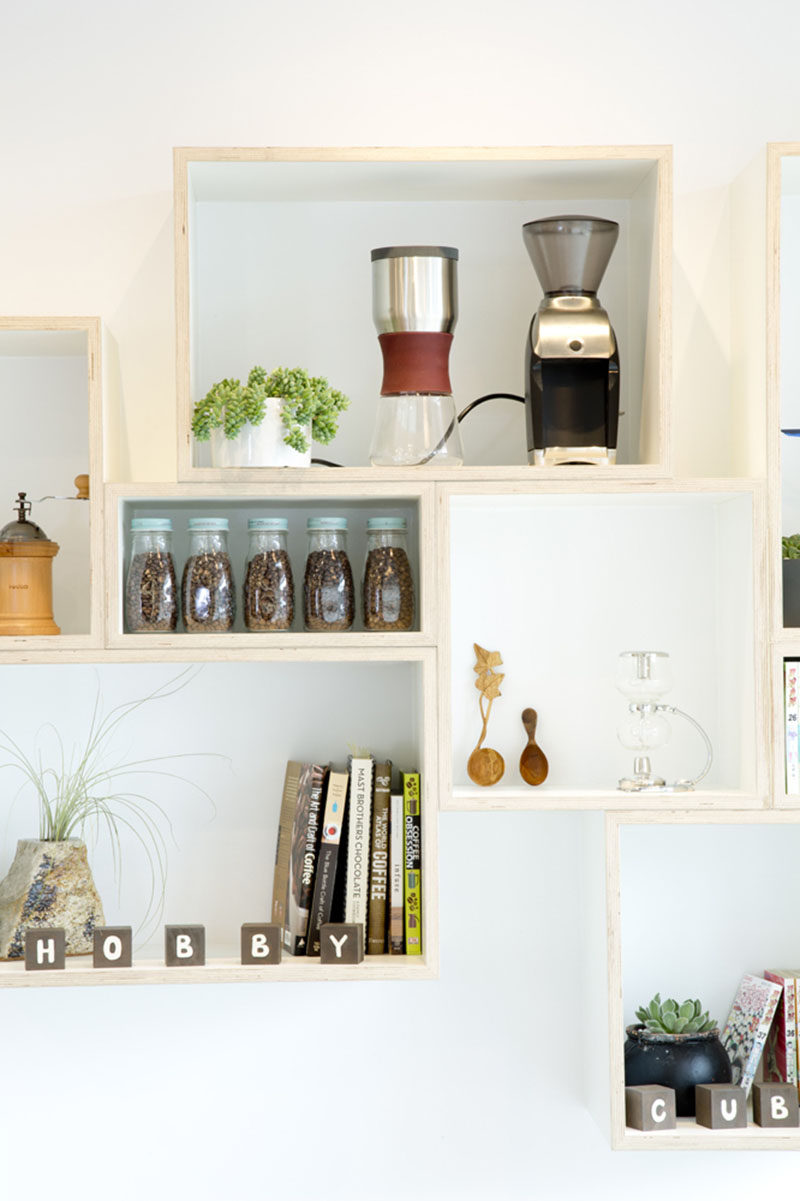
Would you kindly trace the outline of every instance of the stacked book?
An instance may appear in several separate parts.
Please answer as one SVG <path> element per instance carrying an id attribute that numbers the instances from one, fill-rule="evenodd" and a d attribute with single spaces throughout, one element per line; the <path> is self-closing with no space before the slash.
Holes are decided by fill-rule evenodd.
<path id="1" fill-rule="evenodd" d="M 320 956 L 320 927 L 329 922 L 359 923 L 364 927 L 366 954 L 422 954 L 421 778 L 418 772 L 400 773 L 400 789 L 392 791 L 392 764 L 367 754 L 350 756 L 347 771 L 332 770 L 330 766 L 292 761 L 287 764 L 280 814 L 273 884 L 272 921 L 282 926 L 283 948 L 292 955 Z"/>

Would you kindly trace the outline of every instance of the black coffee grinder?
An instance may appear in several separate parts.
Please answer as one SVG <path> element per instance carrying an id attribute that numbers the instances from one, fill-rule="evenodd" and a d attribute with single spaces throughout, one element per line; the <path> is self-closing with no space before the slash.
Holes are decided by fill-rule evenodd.
<path id="1" fill-rule="evenodd" d="M 569 464 L 611 465 L 616 459 L 619 406 L 619 356 L 616 338 L 608 317 L 597 298 L 597 291 L 618 237 L 619 225 L 611 220 L 581 216 L 561 216 L 528 222 L 523 227 L 523 238 L 545 295 L 532 321 L 527 339 L 525 373 L 528 462 L 538 466 Z"/>

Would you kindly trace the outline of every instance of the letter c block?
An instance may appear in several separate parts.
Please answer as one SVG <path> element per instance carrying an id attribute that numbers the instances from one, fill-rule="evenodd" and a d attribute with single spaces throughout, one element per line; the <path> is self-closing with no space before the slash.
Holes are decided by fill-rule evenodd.
<path id="1" fill-rule="evenodd" d="M 672 1130 L 676 1129 L 676 1098 L 674 1089 L 659 1085 L 627 1086 L 625 1090 L 626 1118 L 627 1126 L 641 1131 Z"/>
<path id="2" fill-rule="evenodd" d="M 323 964 L 356 964 L 362 962 L 364 955 L 364 945 L 363 925 L 350 923 L 327 923 L 320 927 L 320 959 Z"/>
<path id="3" fill-rule="evenodd" d="M 241 928 L 241 964 L 269 966 L 279 964 L 281 959 L 281 927 L 277 924 L 244 923 Z"/>
<path id="4" fill-rule="evenodd" d="M 697 1124 L 712 1129 L 722 1129 L 743 1128 L 747 1126 L 747 1099 L 746 1090 L 740 1087 L 726 1084 L 705 1084 L 695 1086 Z"/>
<path id="5" fill-rule="evenodd" d="M 769 1082 L 753 1084 L 753 1113 L 755 1124 L 764 1127 L 797 1127 L 800 1123 L 797 1086 L 783 1083 Z"/>
<path id="6" fill-rule="evenodd" d="M 165 960 L 166 966 L 203 966 L 205 962 L 205 927 L 201 925 L 167 925 L 165 929 Z"/>

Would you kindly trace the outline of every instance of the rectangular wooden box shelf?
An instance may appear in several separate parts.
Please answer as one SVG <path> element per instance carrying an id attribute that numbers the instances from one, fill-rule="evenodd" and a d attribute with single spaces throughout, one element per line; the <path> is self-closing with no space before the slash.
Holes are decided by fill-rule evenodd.
<path id="1" fill-rule="evenodd" d="M 324 376 L 352 399 L 326 457 L 357 468 L 366 465 L 382 371 L 371 309 L 370 249 L 391 244 L 448 244 L 459 248 L 459 317 L 451 359 L 451 377 L 458 409 L 489 391 L 524 392 L 523 357 L 525 337 L 541 293 L 520 235 L 523 222 L 563 212 L 581 212 L 618 220 L 621 234 L 600 291 L 621 347 L 622 410 L 618 461 L 657 473 L 670 467 L 669 414 L 671 214 L 671 150 L 667 147 L 638 147 L 383 149 L 182 148 L 175 151 L 175 211 L 179 413 L 179 480 L 223 479 L 193 443 L 190 431 L 193 404 L 220 378 L 246 376 L 252 366 L 302 365 Z M 522 405 L 495 401 L 475 411 L 462 426 L 467 464 L 524 466 L 526 450 Z M 239 478 L 260 478 L 258 468 Z"/>

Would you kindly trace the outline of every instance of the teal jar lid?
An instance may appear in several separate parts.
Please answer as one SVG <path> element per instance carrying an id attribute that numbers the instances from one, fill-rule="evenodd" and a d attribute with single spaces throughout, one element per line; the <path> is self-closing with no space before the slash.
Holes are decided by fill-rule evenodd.
<path id="1" fill-rule="evenodd" d="M 172 532 L 172 523 L 171 519 L 163 518 L 133 518 L 131 521 L 131 532 Z"/>
<path id="2" fill-rule="evenodd" d="M 191 532 L 212 531 L 227 531 L 229 527 L 229 523 L 227 518 L 208 517 L 200 517 L 198 518 L 190 518 L 188 522 L 188 527 Z"/>
<path id="3" fill-rule="evenodd" d="M 307 531 L 343 530 L 347 530 L 347 519 L 343 517 L 318 517 L 307 519 Z"/>
<path id="4" fill-rule="evenodd" d="M 288 531 L 288 520 L 284 518 L 253 518 L 248 520 L 248 531 Z"/>
<path id="5" fill-rule="evenodd" d="M 407 523 L 405 518 L 397 517 L 376 517 L 367 519 L 367 531 L 380 530 L 385 530 L 406 531 Z"/>

